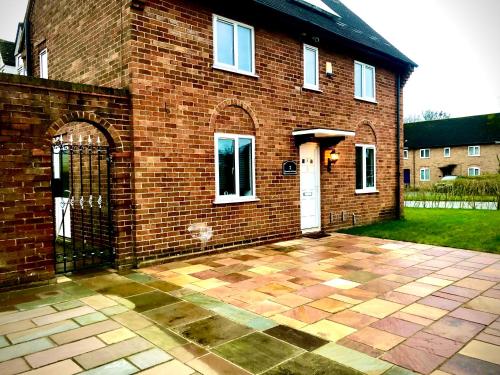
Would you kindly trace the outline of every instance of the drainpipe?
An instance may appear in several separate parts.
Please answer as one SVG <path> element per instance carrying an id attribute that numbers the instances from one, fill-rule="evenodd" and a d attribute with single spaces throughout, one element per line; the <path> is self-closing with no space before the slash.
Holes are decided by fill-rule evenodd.
<path id="1" fill-rule="evenodd" d="M 397 129 L 396 136 L 397 140 L 396 147 L 396 165 L 397 169 L 396 176 L 397 180 L 396 189 L 396 218 L 399 220 L 401 217 L 401 170 L 401 156 L 400 143 L 401 135 L 400 129 L 401 125 L 400 116 L 400 106 L 401 80 L 400 73 L 398 73 L 396 83 L 397 84 L 396 91 L 397 96 L 396 101 Z"/>

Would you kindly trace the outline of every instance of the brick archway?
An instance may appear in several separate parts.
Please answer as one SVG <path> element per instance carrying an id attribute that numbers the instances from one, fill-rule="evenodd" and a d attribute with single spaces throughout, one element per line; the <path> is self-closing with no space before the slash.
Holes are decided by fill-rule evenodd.
<path id="1" fill-rule="evenodd" d="M 367 120 L 364 120 L 357 124 L 356 131 L 355 141 L 360 142 L 370 143 L 377 144 L 377 134 L 374 127 L 371 122 Z"/>
<path id="2" fill-rule="evenodd" d="M 254 110 L 253 110 L 249 104 L 239 99 L 232 98 L 234 99 L 227 99 L 221 102 L 216 106 L 212 112 L 210 120 L 210 130 L 214 130 L 216 125 L 217 117 L 223 110 L 229 107 L 235 107 L 240 108 L 246 112 L 249 116 L 253 122 L 254 130 L 257 131 L 260 125 Z"/>

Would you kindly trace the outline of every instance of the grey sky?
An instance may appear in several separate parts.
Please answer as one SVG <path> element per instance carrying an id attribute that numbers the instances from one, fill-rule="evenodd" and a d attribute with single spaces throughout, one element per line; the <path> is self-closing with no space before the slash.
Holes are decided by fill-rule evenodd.
<path id="1" fill-rule="evenodd" d="M 500 112 L 500 25 L 497 19 L 500 12 L 500 0 L 340 0 L 400 50 L 419 64 L 406 86 L 404 92 L 404 110 L 405 116 L 418 114 L 426 109 L 443 110 L 455 116 L 473 115 L 485 113 Z M 0 0 L 0 38 L 14 41 L 17 23 L 23 20 L 27 0 Z"/>

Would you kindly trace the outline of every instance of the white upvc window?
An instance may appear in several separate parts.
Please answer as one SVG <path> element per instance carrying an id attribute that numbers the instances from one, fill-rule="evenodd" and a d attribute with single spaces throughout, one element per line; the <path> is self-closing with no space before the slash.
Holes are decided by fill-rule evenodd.
<path id="1" fill-rule="evenodd" d="M 468 146 L 468 156 L 480 156 L 480 146 Z"/>
<path id="2" fill-rule="evenodd" d="M 304 76 L 304 83 L 303 87 L 307 89 L 319 90 L 319 57 L 318 48 L 305 44 L 304 43 L 303 52 Z"/>
<path id="3" fill-rule="evenodd" d="M 426 168 L 428 167 L 424 168 L 421 168 L 420 171 L 420 181 L 430 181 L 430 168 Z"/>
<path id="4" fill-rule="evenodd" d="M 449 147 L 445 147 L 443 150 L 443 155 L 446 159 L 447 158 L 451 157 L 451 148 Z"/>
<path id="5" fill-rule="evenodd" d="M 374 102 L 375 102 L 376 98 L 376 86 L 375 71 L 375 67 L 355 60 L 354 65 L 354 75 L 355 91 L 354 98 Z"/>
<path id="6" fill-rule="evenodd" d="M 365 193 L 376 192 L 376 149 L 375 145 L 355 144 L 356 180 L 356 193 Z"/>
<path id="7" fill-rule="evenodd" d="M 409 157 L 409 151 L 406 147 L 403 151 L 403 159 L 407 160 Z"/>
<path id="8" fill-rule="evenodd" d="M 23 62 L 22 54 L 21 56 L 20 54 L 16 56 L 16 69 L 18 73 L 18 75 L 25 75 L 24 64 L 24 60 Z"/>
<path id="9" fill-rule="evenodd" d="M 248 135 L 241 135 L 221 133 L 215 133 L 215 161 L 216 183 L 216 198 L 214 203 L 229 203 L 251 201 L 257 200 L 255 192 L 255 137 Z"/>
<path id="10" fill-rule="evenodd" d="M 255 46 L 254 27 L 216 15 L 213 15 L 213 42 L 214 68 L 217 68 L 247 75 L 255 75 Z"/>
<path id="11" fill-rule="evenodd" d="M 469 167 L 468 170 L 468 176 L 480 176 L 480 168 L 478 167 Z"/>
<path id="12" fill-rule="evenodd" d="M 48 53 L 47 49 L 45 49 L 40 52 L 39 57 L 40 74 L 40 78 L 47 79 L 48 79 Z"/>
<path id="13" fill-rule="evenodd" d="M 430 149 L 426 148 L 428 149 L 420 149 L 420 158 L 422 159 L 426 159 L 430 158 Z"/>

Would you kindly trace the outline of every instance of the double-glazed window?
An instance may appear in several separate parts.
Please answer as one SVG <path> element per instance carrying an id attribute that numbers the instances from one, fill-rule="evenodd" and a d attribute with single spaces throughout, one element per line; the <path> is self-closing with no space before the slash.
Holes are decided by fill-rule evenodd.
<path id="1" fill-rule="evenodd" d="M 409 150 L 405 148 L 403 151 L 403 159 L 405 159 L 405 160 L 409 158 Z"/>
<path id="2" fill-rule="evenodd" d="M 443 151 L 443 154 L 445 158 L 447 158 L 451 157 L 451 148 L 449 147 L 445 147 Z"/>
<path id="3" fill-rule="evenodd" d="M 215 133 L 215 140 L 216 193 L 216 203 L 225 203 L 246 201 L 255 199 L 255 137 L 247 135 L 240 135 L 220 133 Z"/>
<path id="4" fill-rule="evenodd" d="M 214 51 L 214 67 L 245 74 L 255 75 L 254 31 L 253 27 L 231 20 L 215 15 L 214 14 L 213 19 Z"/>
<path id="5" fill-rule="evenodd" d="M 356 61 L 355 60 L 354 67 L 355 95 L 355 98 L 370 101 L 375 101 L 375 68 L 372 66 Z"/>
<path id="6" fill-rule="evenodd" d="M 376 151 L 374 145 L 355 145 L 356 157 L 356 193 L 372 192 L 376 191 Z"/>
<path id="7" fill-rule="evenodd" d="M 468 176 L 480 176 L 480 168 L 478 167 L 469 167 L 468 170 Z"/>
<path id="8" fill-rule="evenodd" d="M 480 156 L 480 146 L 468 146 L 468 156 Z"/>
<path id="9" fill-rule="evenodd" d="M 40 78 L 48 79 L 48 54 L 47 49 L 45 49 L 40 52 L 39 57 L 40 74 Z"/>
<path id="10" fill-rule="evenodd" d="M 420 149 L 420 157 L 421 159 L 425 159 L 430 158 L 430 149 Z"/>
<path id="11" fill-rule="evenodd" d="M 420 181 L 430 181 L 430 168 L 421 168 L 420 171 Z"/>
<path id="12" fill-rule="evenodd" d="M 319 65 L 318 48 L 305 44 L 304 45 L 304 58 L 303 56 L 304 64 L 304 88 L 316 90 L 319 90 Z"/>

